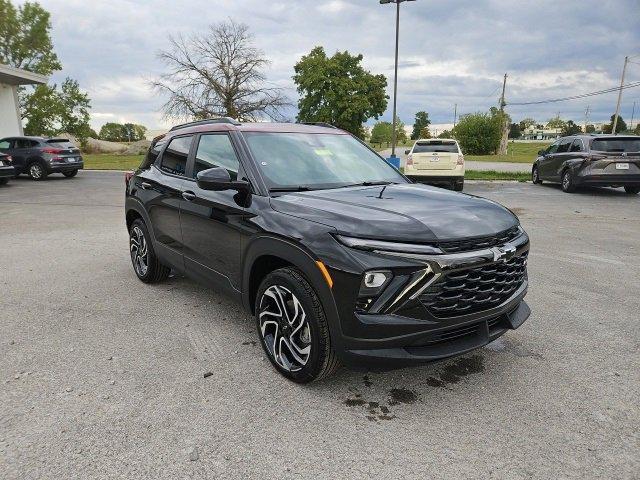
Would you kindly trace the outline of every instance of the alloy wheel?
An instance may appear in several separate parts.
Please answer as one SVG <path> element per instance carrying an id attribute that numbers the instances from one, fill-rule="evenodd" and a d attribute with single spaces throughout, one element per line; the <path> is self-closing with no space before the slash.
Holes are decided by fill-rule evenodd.
<path id="1" fill-rule="evenodd" d="M 570 176 L 571 175 L 567 172 L 565 172 L 562 178 L 562 186 L 565 191 L 569 190 L 571 181 Z"/>
<path id="2" fill-rule="evenodd" d="M 263 342 L 272 359 L 278 365 L 285 370 L 292 372 L 301 370 L 307 363 L 310 357 L 311 349 L 311 332 L 306 313 L 300 301 L 289 289 L 278 285 L 272 285 L 265 290 L 261 297 L 259 305 L 259 327 Z"/>
<path id="3" fill-rule="evenodd" d="M 35 179 L 39 179 L 43 176 L 43 171 L 42 166 L 37 163 L 35 163 L 31 165 L 29 170 L 30 172 L 31 177 Z"/>
<path id="4" fill-rule="evenodd" d="M 538 169 L 536 168 L 534 168 L 532 173 L 533 179 L 532 179 L 534 184 L 540 183 L 539 182 L 539 178 Z"/>
<path id="5" fill-rule="evenodd" d="M 137 274 L 142 277 L 146 275 L 148 268 L 148 249 L 146 240 L 143 232 L 140 227 L 136 225 L 132 228 L 130 236 L 130 247 L 132 262 Z"/>

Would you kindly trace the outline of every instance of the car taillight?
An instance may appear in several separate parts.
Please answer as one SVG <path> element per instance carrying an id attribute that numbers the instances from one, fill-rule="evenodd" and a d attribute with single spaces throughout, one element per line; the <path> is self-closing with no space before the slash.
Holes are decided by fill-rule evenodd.
<path id="1" fill-rule="evenodd" d="M 48 148 L 43 148 L 42 151 L 43 153 L 52 154 L 59 154 L 63 152 L 63 150 L 62 149 Z"/>
<path id="2" fill-rule="evenodd" d="M 12 163 L 13 160 L 11 156 L 7 156 L 3 159 L 8 163 Z"/>
<path id="3" fill-rule="evenodd" d="M 409 154 L 406 161 L 406 165 L 408 166 L 412 166 L 413 164 L 413 159 L 412 154 Z"/>
<path id="4" fill-rule="evenodd" d="M 129 181 L 130 181 L 134 174 L 134 172 L 132 171 L 128 171 L 126 172 L 125 173 L 125 185 L 128 185 Z"/>
<path id="5" fill-rule="evenodd" d="M 464 165 L 464 156 L 461 154 L 459 154 L 457 160 L 457 165 Z"/>

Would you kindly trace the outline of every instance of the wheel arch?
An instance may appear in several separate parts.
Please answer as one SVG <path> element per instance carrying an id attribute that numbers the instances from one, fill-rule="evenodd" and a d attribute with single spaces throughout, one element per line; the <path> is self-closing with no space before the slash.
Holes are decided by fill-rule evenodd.
<path id="1" fill-rule="evenodd" d="M 328 323 L 332 341 L 334 345 L 340 343 L 340 336 L 338 311 L 331 290 L 317 264 L 318 258 L 304 247 L 290 240 L 270 235 L 263 235 L 253 240 L 246 249 L 244 257 L 242 283 L 242 302 L 245 309 L 253 314 L 255 309 L 255 301 L 259 286 L 263 279 L 272 271 L 288 266 L 296 268 L 301 272 L 314 289 L 322 303 Z"/>
<path id="2" fill-rule="evenodd" d="M 155 236 L 154 229 L 147 212 L 141 202 L 133 197 L 127 197 L 125 201 L 125 223 L 128 232 L 130 229 L 131 225 L 136 218 L 141 218 L 144 222 L 155 246 Z"/>

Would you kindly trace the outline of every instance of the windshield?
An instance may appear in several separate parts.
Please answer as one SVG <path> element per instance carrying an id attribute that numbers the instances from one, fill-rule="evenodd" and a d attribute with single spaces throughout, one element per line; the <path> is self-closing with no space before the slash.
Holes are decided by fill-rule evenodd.
<path id="1" fill-rule="evenodd" d="M 431 142 L 417 142 L 413 149 L 413 153 L 437 152 L 441 152 L 458 153 L 458 147 L 456 142 L 448 141 L 435 141 Z"/>
<path id="2" fill-rule="evenodd" d="M 271 189 L 304 187 L 310 189 L 333 188 L 364 183 L 407 183 L 403 176 L 377 155 L 350 135 L 324 134 L 246 132 L 244 136 L 258 165 Z"/>
<path id="3" fill-rule="evenodd" d="M 594 139 L 592 143 L 591 150 L 605 152 L 640 152 L 640 138 L 607 138 L 605 139 Z"/>

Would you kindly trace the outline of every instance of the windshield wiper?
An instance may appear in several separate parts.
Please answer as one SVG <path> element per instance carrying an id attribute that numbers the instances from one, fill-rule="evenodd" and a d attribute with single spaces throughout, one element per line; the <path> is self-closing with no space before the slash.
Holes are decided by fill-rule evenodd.
<path id="1" fill-rule="evenodd" d="M 300 186 L 281 187 L 277 187 L 271 188 L 270 187 L 269 192 L 295 192 L 310 191 L 313 189 L 308 186 L 302 185 L 298 185 Z"/>
<path id="2" fill-rule="evenodd" d="M 396 182 L 388 181 L 366 181 L 359 183 L 346 185 L 340 188 L 358 186 L 384 186 L 392 184 L 396 184 Z"/>

